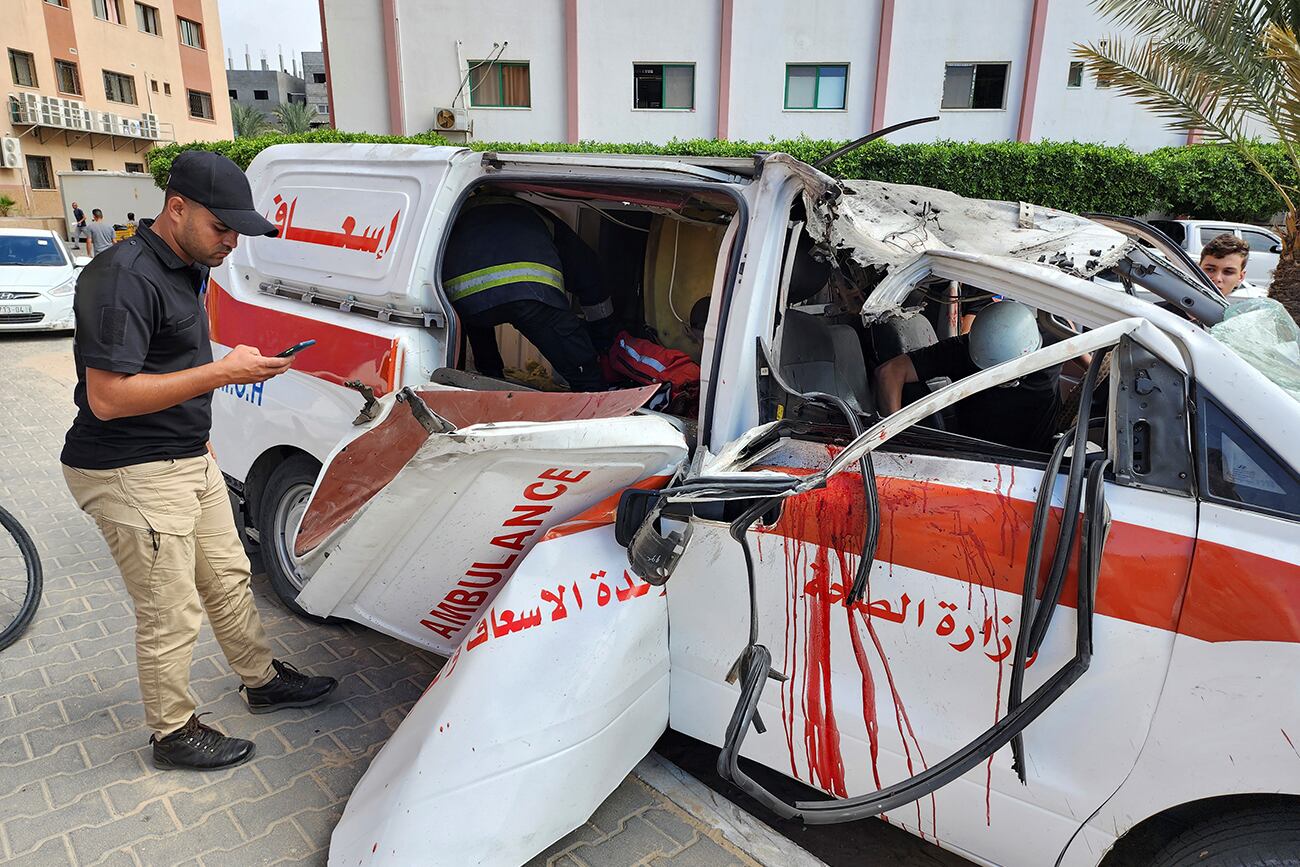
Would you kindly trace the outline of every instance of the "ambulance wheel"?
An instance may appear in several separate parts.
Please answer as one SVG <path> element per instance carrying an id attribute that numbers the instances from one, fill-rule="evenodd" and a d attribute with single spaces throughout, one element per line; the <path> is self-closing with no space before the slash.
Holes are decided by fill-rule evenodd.
<path id="1" fill-rule="evenodd" d="M 1279 807 L 1231 813 L 1197 825 L 1181 834 L 1164 846 L 1151 863 L 1153 867 L 1275 867 L 1300 867 L 1300 810 Z"/>
<path id="2" fill-rule="evenodd" d="M 298 571 L 291 547 L 293 534 L 306 509 L 307 502 L 320 470 L 320 464 L 308 455 L 298 454 L 284 460 L 271 473 L 258 499 L 258 526 L 264 567 L 276 595 L 287 608 L 299 617 L 316 622 L 337 622 L 336 618 L 325 619 L 310 614 L 297 604 L 296 598 L 307 581 Z"/>

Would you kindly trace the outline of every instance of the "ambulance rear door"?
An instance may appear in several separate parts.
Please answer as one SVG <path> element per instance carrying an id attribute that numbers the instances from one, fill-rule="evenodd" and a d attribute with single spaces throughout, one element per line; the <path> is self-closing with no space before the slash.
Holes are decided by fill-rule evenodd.
<path id="1" fill-rule="evenodd" d="M 434 260 L 456 196 L 482 168 L 479 156 L 463 149 L 409 145 L 275 145 L 256 156 L 248 171 L 256 206 L 278 229 L 277 237 L 244 238 L 224 265 L 212 272 L 206 298 L 215 357 L 242 343 L 271 355 L 305 339 L 317 343 L 296 356 L 293 371 L 262 384 L 219 388 L 214 400 L 213 442 L 226 474 L 243 481 L 255 459 L 276 446 L 293 446 L 323 461 L 340 438 L 349 435 L 362 400 L 346 383 L 358 382 L 382 397 L 410 379 L 422 379 L 446 361 L 448 314 L 435 288 Z"/>

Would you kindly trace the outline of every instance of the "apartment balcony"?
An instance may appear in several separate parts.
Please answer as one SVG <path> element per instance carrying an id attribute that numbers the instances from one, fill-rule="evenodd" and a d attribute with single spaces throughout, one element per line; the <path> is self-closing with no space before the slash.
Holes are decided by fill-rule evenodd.
<path id="1" fill-rule="evenodd" d="M 110 146 L 114 152 L 129 146 L 136 152 L 146 150 L 155 143 L 176 140 L 172 124 L 158 122 L 156 115 L 149 113 L 132 116 L 88 109 L 81 101 L 24 92 L 9 95 L 8 105 L 10 118 L 19 137 L 30 135 L 41 144 L 62 135 L 67 146 L 87 138 L 92 150 L 101 146 Z M 21 127 L 27 127 L 22 132 L 16 130 Z"/>

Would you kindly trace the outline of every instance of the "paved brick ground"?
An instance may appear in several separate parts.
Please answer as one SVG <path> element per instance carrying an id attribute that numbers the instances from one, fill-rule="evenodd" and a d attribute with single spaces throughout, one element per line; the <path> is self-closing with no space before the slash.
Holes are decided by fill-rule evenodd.
<path id="1" fill-rule="evenodd" d="M 437 670 L 438 659 L 363 628 L 309 625 L 282 611 L 264 580 L 255 578 L 258 605 L 279 655 L 306 670 L 333 674 L 342 680 L 337 700 L 320 707 L 252 717 L 236 691 L 238 684 L 205 624 L 195 655 L 192 686 L 213 723 L 231 734 L 256 740 L 257 757 L 240 768 L 209 774 L 154 771 L 149 759 L 133 660 L 133 614 L 114 565 L 92 522 L 78 510 L 65 489 L 57 460 L 63 434 L 73 414 L 70 396 L 73 377 L 68 336 L 0 336 L 0 502 L 20 517 L 35 537 L 45 568 L 45 593 L 38 616 L 23 639 L 0 654 L 0 861 L 31 865 L 237 865 L 324 862 L 330 834 L 355 783 Z M 671 865 L 698 867 L 755 863 L 637 779 L 629 777 L 586 824 L 531 863 L 581 867 Z"/>

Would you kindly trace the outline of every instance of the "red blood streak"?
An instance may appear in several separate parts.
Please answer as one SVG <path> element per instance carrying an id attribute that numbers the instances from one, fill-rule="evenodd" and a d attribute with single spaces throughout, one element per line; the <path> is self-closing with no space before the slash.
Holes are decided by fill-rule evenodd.
<path id="1" fill-rule="evenodd" d="M 862 676 L 862 711 L 868 737 L 874 783 L 878 789 L 883 788 L 878 766 L 879 744 L 879 726 L 877 717 L 875 683 L 865 649 L 853 619 L 852 610 L 845 609 L 849 631 L 856 660 Z"/>

